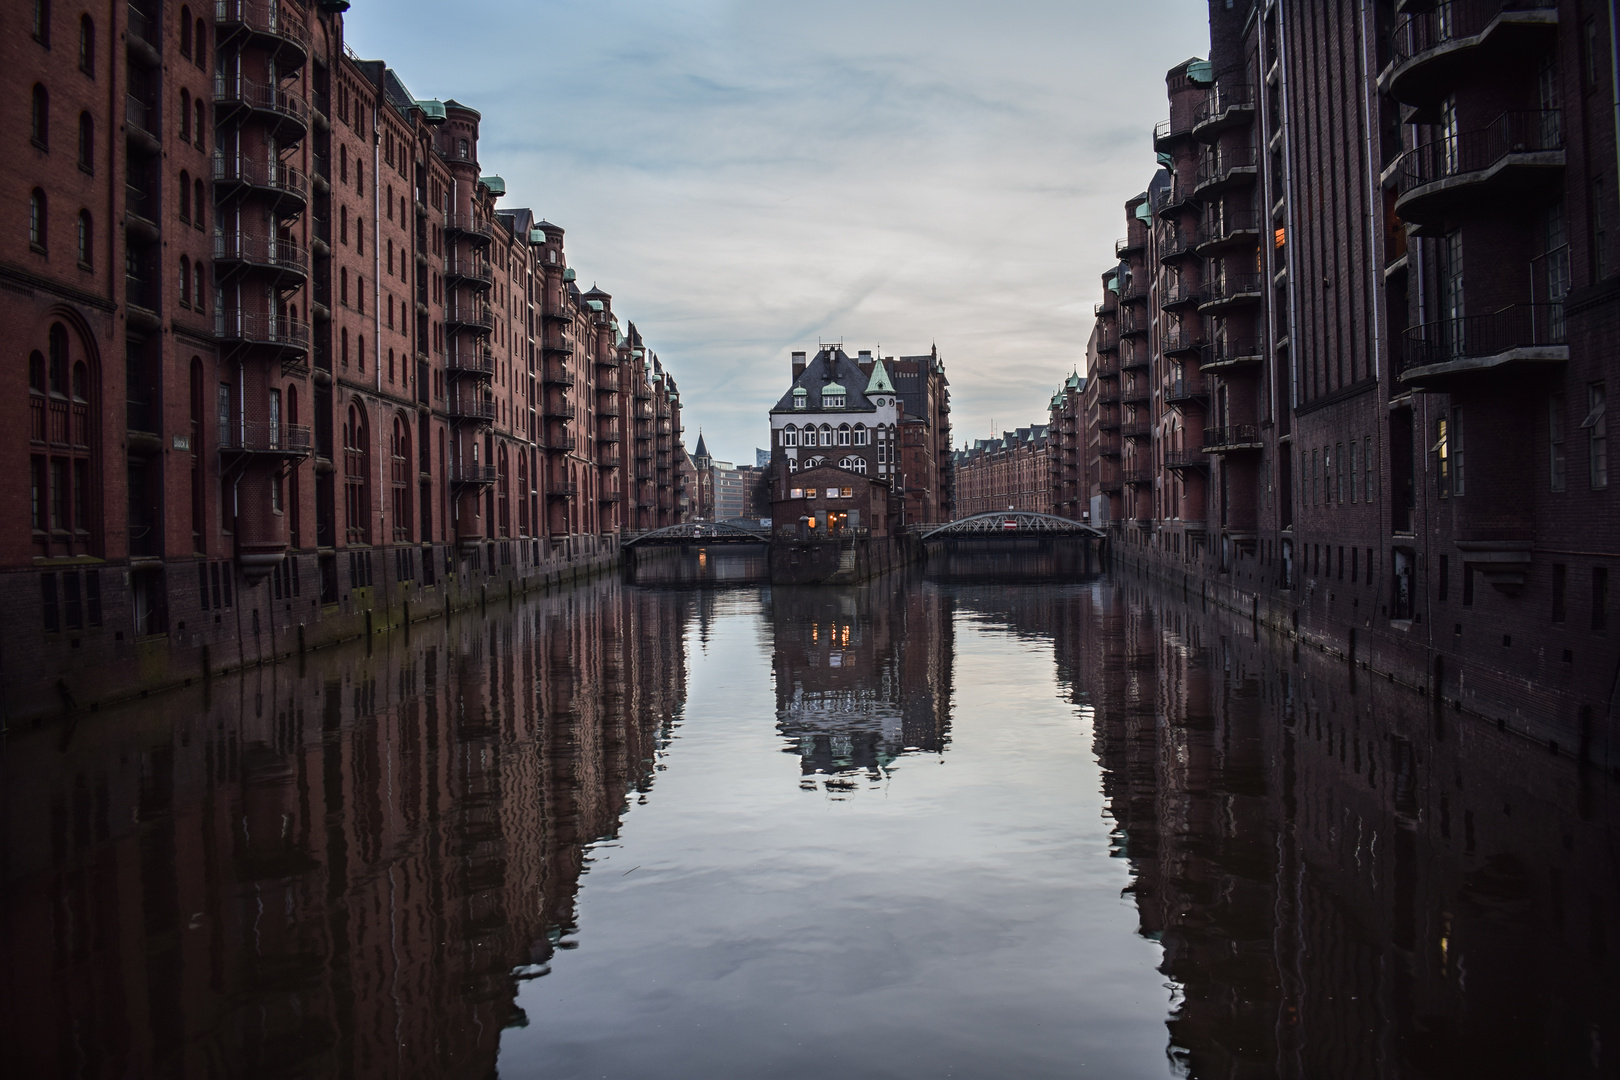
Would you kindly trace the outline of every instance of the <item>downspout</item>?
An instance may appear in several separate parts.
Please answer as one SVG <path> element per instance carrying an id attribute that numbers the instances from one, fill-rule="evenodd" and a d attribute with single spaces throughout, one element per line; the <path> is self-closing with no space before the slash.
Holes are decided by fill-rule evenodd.
<path id="1" fill-rule="evenodd" d="M 374 284 L 373 295 L 374 343 L 374 382 L 376 393 L 381 394 L 381 356 L 382 352 L 381 331 L 381 211 L 380 200 L 382 187 L 380 169 L 380 100 L 385 88 L 379 85 L 373 108 L 373 238 Z M 375 454 L 377 483 L 376 494 L 370 502 L 368 512 L 377 531 L 376 539 L 381 539 L 386 522 L 380 511 L 387 485 L 383 453 Z M 377 445 L 383 429 L 380 423 L 374 425 L 368 422 L 367 451 Z M 381 421 L 383 416 L 379 402 L 377 420 Z M 382 78 L 386 82 L 386 71 Z"/>

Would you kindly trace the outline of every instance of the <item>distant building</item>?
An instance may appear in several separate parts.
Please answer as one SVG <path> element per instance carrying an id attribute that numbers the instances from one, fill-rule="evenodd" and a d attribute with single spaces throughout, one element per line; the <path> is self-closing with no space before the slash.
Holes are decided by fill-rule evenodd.
<path id="1" fill-rule="evenodd" d="M 1049 459 L 1050 449 L 1047 425 L 1032 425 L 1007 432 L 995 439 L 983 439 L 954 453 L 954 468 L 957 493 L 957 509 L 960 516 L 993 511 L 1016 510 L 1050 513 L 1052 506 Z"/>
<path id="2" fill-rule="evenodd" d="M 1106 514 L 1099 516 L 1090 505 L 1089 495 L 1093 478 L 1088 477 L 1086 406 L 1086 378 L 1073 373 L 1051 398 L 1048 431 L 1048 466 L 1051 489 L 1052 514 L 1074 520 L 1106 520 Z"/>
<path id="3" fill-rule="evenodd" d="M 792 353 L 793 385 L 771 411 L 772 449 L 769 480 L 774 504 L 784 499 L 799 470 L 827 465 L 889 485 L 891 526 L 942 520 L 953 514 L 947 383 L 937 349 L 925 356 L 878 358 L 864 349 L 853 359 L 838 344 L 823 347 L 812 360 L 803 352 Z"/>
<path id="4" fill-rule="evenodd" d="M 770 449 L 762 449 L 756 448 L 755 452 L 756 456 L 755 467 L 761 469 L 765 469 L 769 467 L 771 455 Z"/>

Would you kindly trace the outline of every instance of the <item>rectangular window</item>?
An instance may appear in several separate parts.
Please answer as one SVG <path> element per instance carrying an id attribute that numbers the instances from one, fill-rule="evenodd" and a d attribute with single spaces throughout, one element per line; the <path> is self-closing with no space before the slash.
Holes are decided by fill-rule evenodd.
<path id="1" fill-rule="evenodd" d="M 1320 451 L 1313 449 L 1311 457 L 1310 484 L 1311 484 L 1310 505 L 1314 507 L 1318 505 L 1319 499 L 1319 479 Z"/>
<path id="2" fill-rule="evenodd" d="M 1452 494 L 1459 497 L 1465 495 L 1465 472 L 1464 435 L 1462 410 L 1459 406 L 1453 410 L 1451 428 L 1448 441 L 1451 461 L 1451 488 Z"/>
<path id="3" fill-rule="evenodd" d="M 31 496 L 30 511 L 32 529 L 42 532 L 46 529 L 47 483 L 46 474 L 46 459 L 41 456 L 33 456 L 31 460 Z"/>
<path id="4" fill-rule="evenodd" d="M 1566 480 L 1565 419 L 1565 397 L 1561 394 L 1549 395 L 1548 404 L 1549 446 L 1549 474 L 1550 490 L 1560 492 L 1565 490 Z"/>
<path id="5" fill-rule="evenodd" d="M 52 632 L 60 629 L 57 589 L 57 575 L 53 573 L 41 574 L 43 627 L 45 631 Z"/>
<path id="6" fill-rule="evenodd" d="M 1442 416 L 1435 421 L 1436 440 L 1432 448 L 1436 456 L 1436 479 L 1438 496 L 1442 499 L 1448 498 L 1450 494 L 1451 475 L 1448 433 L 1448 420 Z"/>
<path id="7" fill-rule="evenodd" d="M 840 493 L 842 498 L 853 498 L 852 494 L 853 488 L 840 488 Z"/>
<path id="8" fill-rule="evenodd" d="M 1345 502 L 1345 481 L 1343 455 L 1343 443 L 1336 445 L 1334 452 L 1336 497 L 1338 504 L 1342 506 Z"/>
<path id="9" fill-rule="evenodd" d="M 1566 621 L 1566 602 L 1567 568 L 1565 564 L 1553 564 L 1552 593 L 1552 609 L 1551 618 L 1554 623 L 1562 623 Z"/>
<path id="10" fill-rule="evenodd" d="M 1449 559 L 1447 555 L 1441 554 L 1438 561 L 1438 583 L 1437 596 L 1438 600 L 1443 602 L 1448 599 L 1449 591 Z"/>
<path id="11" fill-rule="evenodd" d="M 790 491 L 790 498 L 795 499 L 800 499 L 804 497 L 804 490 L 801 488 L 792 488 Z"/>
<path id="12" fill-rule="evenodd" d="M 1471 564 L 1464 563 L 1463 576 L 1462 605 L 1467 606 L 1472 606 L 1474 599 L 1474 581 L 1475 577 L 1474 568 Z"/>
<path id="13" fill-rule="evenodd" d="M 63 610 L 65 629 L 76 630 L 83 628 L 83 610 L 80 589 L 81 578 L 78 572 L 69 571 L 62 574 Z"/>
<path id="14" fill-rule="evenodd" d="M 231 432 L 231 385 L 226 383 L 221 383 L 218 388 L 217 401 L 217 416 L 219 432 L 219 445 L 229 447 L 236 445 Z"/>
<path id="15" fill-rule="evenodd" d="M 1592 580 L 1591 597 L 1592 601 L 1591 616 L 1591 628 L 1595 630 L 1607 629 L 1608 576 L 1606 567 L 1594 567 L 1592 571 Z"/>
<path id="16" fill-rule="evenodd" d="M 1357 501 L 1358 487 L 1358 468 L 1359 448 L 1357 443 L 1353 439 L 1349 444 L 1349 502 L 1353 505 Z"/>
<path id="17" fill-rule="evenodd" d="M 1370 504 L 1374 499 L 1374 460 L 1372 446 L 1372 437 L 1369 435 L 1364 438 L 1364 466 L 1365 484 L 1364 501 Z"/>
<path id="18" fill-rule="evenodd" d="M 50 463 L 51 479 L 51 529 L 56 530 L 66 530 L 69 526 L 69 497 L 70 491 L 68 465 L 65 459 L 52 459 Z"/>
<path id="19" fill-rule="evenodd" d="M 1593 490 L 1605 489 L 1607 485 L 1606 397 L 1605 385 L 1602 381 L 1588 385 L 1588 413 L 1581 426 L 1588 431 L 1589 449 L 1589 468 L 1590 484 Z"/>
<path id="20" fill-rule="evenodd" d="M 101 596 L 99 572 L 93 568 L 85 572 L 85 590 L 86 612 L 89 625 L 94 626 L 102 626 Z"/>

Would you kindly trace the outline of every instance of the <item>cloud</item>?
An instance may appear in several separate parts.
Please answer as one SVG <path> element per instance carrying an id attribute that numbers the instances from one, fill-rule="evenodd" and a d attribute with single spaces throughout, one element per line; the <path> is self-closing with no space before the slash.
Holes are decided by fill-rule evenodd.
<path id="1" fill-rule="evenodd" d="M 510 206 L 526 205 L 566 228 L 569 258 L 585 280 L 597 280 L 678 378 L 692 435 L 701 424 L 717 457 L 748 461 L 765 438 L 767 410 L 786 388 L 789 352 L 828 339 L 898 355 L 940 345 L 952 383 L 956 442 L 1042 418 L 1052 388 L 1078 364 L 1127 197 L 1144 189 L 1154 168 L 1150 128 L 1166 111 L 1163 76 L 1169 66 L 1207 50 L 1207 10 L 1200 0 L 966 2 L 962 0 L 822 0 L 814 5 L 747 0 L 608 0 L 590 5 L 508 0 L 462 3 L 454 20 L 421 0 L 356 4 L 347 17 L 348 39 L 358 53 L 387 60 L 419 97 L 455 97 L 482 110 L 482 166 L 507 178 Z"/>

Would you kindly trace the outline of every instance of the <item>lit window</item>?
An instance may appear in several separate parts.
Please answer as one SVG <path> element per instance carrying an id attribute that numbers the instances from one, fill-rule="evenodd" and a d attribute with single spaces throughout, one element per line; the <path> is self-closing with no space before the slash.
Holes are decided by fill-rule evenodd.
<path id="1" fill-rule="evenodd" d="M 792 488 L 790 491 L 790 498 L 799 499 L 804 497 L 804 490 L 801 488 Z"/>

